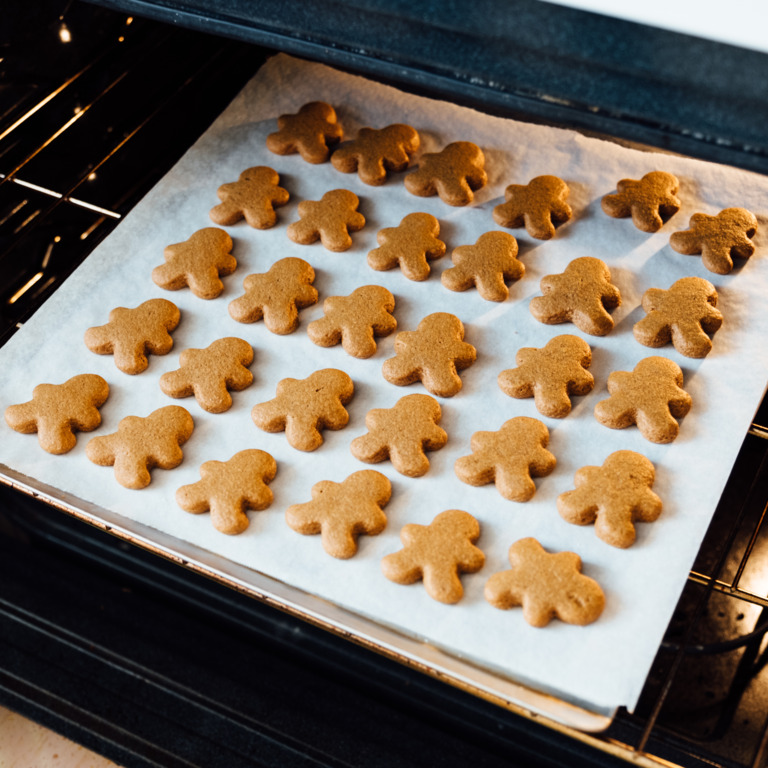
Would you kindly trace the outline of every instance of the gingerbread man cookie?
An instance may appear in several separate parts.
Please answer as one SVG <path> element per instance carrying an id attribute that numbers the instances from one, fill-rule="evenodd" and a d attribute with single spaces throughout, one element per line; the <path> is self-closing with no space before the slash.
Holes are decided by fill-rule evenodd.
<path id="1" fill-rule="evenodd" d="M 179 290 L 187 286 L 196 297 L 208 300 L 218 297 L 225 287 L 219 276 L 227 276 L 235 271 L 238 262 L 231 253 L 233 245 L 231 237 L 223 230 L 213 227 L 208 227 L 197 231 L 185 242 L 167 246 L 164 251 L 166 263 L 154 268 L 152 272 L 152 280 L 160 287 L 166 290 Z"/>
<path id="2" fill-rule="evenodd" d="M 454 466 L 456 475 L 461 481 L 474 486 L 480 486 L 494 482 L 499 493 L 508 500 L 522 502 L 530 500 L 537 490 L 532 477 L 542 477 L 551 473 L 557 463 L 554 455 L 548 451 L 549 433 L 543 422 L 527 417 L 515 417 L 505 422 L 497 432 L 482 431 L 474 433 L 471 438 L 472 454 L 457 459 Z"/>
<path id="3" fill-rule="evenodd" d="M 509 291 L 505 280 L 519 280 L 525 273 L 525 267 L 517 258 L 518 249 L 517 242 L 513 236 L 503 232 L 494 231 L 482 234 L 474 245 L 459 246 L 452 253 L 453 266 L 442 273 L 441 282 L 447 288 L 453 291 L 465 291 L 474 285 L 483 299 L 500 302 L 508 299 Z"/>
<path id="4" fill-rule="evenodd" d="M 446 203 L 453 206 L 466 206 L 474 200 L 474 192 L 484 187 L 487 182 L 487 175 L 484 169 L 484 154 L 476 144 L 466 141 L 450 143 L 440 153 L 426 153 L 421 157 L 418 169 L 405 177 L 404 183 L 406 188 L 411 194 L 424 197 L 437 195 Z"/>
<path id="5" fill-rule="evenodd" d="M 631 216 L 635 226 L 643 232 L 652 233 L 658 231 L 666 221 L 674 215 L 680 208 L 681 203 L 677 196 L 679 185 L 678 179 L 672 174 L 660 171 L 654 171 L 644 175 L 640 181 L 625 179 L 620 180 L 617 185 L 617 193 L 604 196 L 601 201 L 602 211 L 614 218 L 626 218 Z"/>
<path id="6" fill-rule="evenodd" d="M 133 375 L 143 372 L 148 366 L 147 354 L 165 355 L 169 353 L 173 346 L 173 340 L 170 334 L 178 325 L 181 313 L 176 305 L 164 299 L 151 299 L 134 308 L 117 307 L 110 312 L 109 321 L 106 325 L 90 328 L 85 332 L 84 341 L 89 350 L 97 354 L 113 354 L 116 367 L 125 373 Z"/>
<path id="7" fill-rule="evenodd" d="M 509 559 L 512 569 L 493 574 L 485 585 L 485 597 L 490 604 L 502 610 L 522 605 L 523 617 L 533 627 L 545 627 L 553 617 L 573 625 L 586 625 L 595 621 L 602 613 L 605 603 L 604 593 L 596 581 L 582 574 L 582 559 L 574 552 L 548 553 L 536 539 L 528 537 L 517 541 L 509 549 Z"/>
<path id="8" fill-rule="evenodd" d="M 464 327 L 460 320 L 450 313 L 438 312 L 429 315 L 422 319 L 415 331 L 400 332 L 395 339 L 395 357 L 385 361 L 382 369 L 385 380 L 399 386 L 405 386 L 420 380 L 428 391 L 436 396 L 451 397 L 458 393 L 463 385 L 458 372 L 472 365 L 476 359 L 476 349 L 464 340 Z"/>
<path id="9" fill-rule="evenodd" d="M 547 324 L 556 324 L 571 322 L 582 331 L 591 335 L 605 336 L 614 326 L 614 320 L 608 312 L 621 304 L 621 296 L 618 288 L 612 284 L 610 272 L 606 264 L 599 259 L 591 257 L 582 257 L 571 261 L 562 274 L 545 276 L 540 283 L 543 296 L 532 298 L 529 306 L 532 314 L 538 321 Z"/>
<path id="10" fill-rule="evenodd" d="M 255 405 L 252 410 L 252 418 L 257 427 L 267 432 L 285 431 L 286 437 L 291 446 L 301 451 L 313 451 L 323 443 L 322 428 L 339 430 L 346 426 L 350 417 L 344 406 L 351 400 L 354 393 L 354 383 L 346 373 L 335 369 L 322 369 L 301 380 L 287 378 L 280 381 L 277 386 L 276 397 L 269 401 Z"/>
<path id="11" fill-rule="evenodd" d="M 622 450 L 610 454 L 601 467 L 586 466 L 579 469 L 574 476 L 575 489 L 559 495 L 557 502 L 558 512 L 567 522 L 579 525 L 595 524 L 595 533 L 602 541 L 619 548 L 627 548 L 635 542 L 636 537 L 635 522 L 654 522 L 662 512 L 662 500 L 651 490 L 655 477 L 654 466 L 645 456 L 629 450 Z"/>
<path id="12" fill-rule="evenodd" d="M 105 403 L 109 395 L 109 385 L 102 377 L 94 374 L 80 374 L 59 385 L 45 383 L 37 385 L 33 390 L 32 401 L 8 406 L 5 411 L 5 420 L 12 429 L 23 434 L 37 433 L 40 447 L 47 452 L 56 455 L 67 453 L 77 444 L 76 431 L 88 432 L 97 428 L 101 423 L 100 407 Z"/>
<path id="13" fill-rule="evenodd" d="M 331 105 L 321 101 L 304 104 L 296 114 L 285 114 L 277 117 L 278 131 L 267 136 L 266 147 L 275 154 L 286 155 L 298 152 L 306 162 L 317 164 L 325 162 L 328 158 L 330 152 L 329 148 L 335 146 L 343 137 L 343 130 L 337 119 L 335 111 Z"/>
<path id="14" fill-rule="evenodd" d="M 562 418 L 569 414 L 572 406 L 570 395 L 586 395 L 594 388 L 594 378 L 588 370 L 592 360 L 591 349 L 585 341 L 573 335 L 561 335 L 552 339 L 542 348 L 523 348 L 518 351 L 516 357 L 517 368 L 502 371 L 497 378 L 499 386 L 505 394 L 515 398 L 533 397 L 537 410 L 544 415 L 553 418 Z"/>
<path id="15" fill-rule="evenodd" d="M 209 215 L 213 222 L 222 226 L 232 226 L 244 218 L 249 226 L 256 229 L 267 229 L 273 227 L 278 219 L 274 208 L 285 205 L 289 200 L 289 193 L 279 185 L 280 179 L 279 174 L 271 168 L 264 166 L 258 166 L 244 170 L 240 175 L 238 181 L 224 184 L 218 188 L 217 195 L 222 202 L 211 210 Z"/>
<path id="16" fill-rule="evenodd" d="M 313 305 L 317 302 L 319 292 L 312 286 L 315 276 L 314 268 L 304 260 L 293 257 L 286 257 L 275 262 L 266 273 L 248 275 L 243 282 L 245 294 L 229 304 L 229 315 L 239 323 L 253 323 L 263 318 L 266 328 L 273 333 L 281 335 L 292 333 L 298 326 L 300 309 Z"/>
<path id="17" fill-rule="evenodd" d="M 741 208 L 728 208 L 713 216 L 697 213 L 690 218 L 688 230 L 673 233 L 670 237 L 670 246 L 679 253 L 687 255 L 701 254 L 703 265 L 710 271 L 717 274 L 727 274 L 734 268 L 733 258 L 748 259 L 754 252 L 755 246 L 752 240 L 757 232 L 758 224 L 756 217 L 748 210 Z"/>
<path id="18" fill-rule="evenodd" d="M 162 374 L 159 383 L 160 389 L 169 397 L 182 398 L 194 395 L 200 406 L 209 413 L 221 413 L 229 409 L 233 403 L 230 391 L 240 391 L 251 385 L 254 376 L 248 368 L 253 360 L 253 349 L 246 341 L 232 336 L 215 341 L 205 349 L 185 349 L 180 356 L 180 369 Z"/>
<path id="19" fill-rule="evenodd" d="M 368 433 L 353 440 L 350 447 L 354 457 L 366 463 L 377 463 L 389 459 L 396 470 L 402 474 L 411 477 L 421 477 L 428 471 L 430 464 L 425 452 L 441 449 L 447 442 L 447 434 L 439 425 L 441 410 L 439 403 L 427 394 L 412 394 L 401 398 L 391 409 L 373 409 L 368 412 L 365 421 Z"/>
<path id="20" fill-rule="evenodd" d="M 412 156 L 420 147 L 420 137 L 414 128 L 404 124 L 393 124 L 381 129 L 361 128 L 355 140 L 344 143 L 335 150 L 331 157 L 331 163 L 338 170 L 345 173 L 358 172 L 360 180 L 369 185 L 380 186 L 386 181 L 388 171 L 399 172 L 406 169 Z"/>
<path id="21" fill-rule="evenodd" d="M 641 360 L 631 372 L 617 371 L 610 374 L 607 385 L 610 398 L 596 403 L 595 416 L 601 424 L 614 429 L 623 429 L 635 423 L 644 438 L 654 443 L 668 443 L 673 441 L 679 433 L 679 425 L 676 419 L 685 416 L 691 408 L 692 399 L 688 393 L 682 389 L 683 375 L 678 365 L 668 358 L 653 356 Z"/>
<path id="22" fill-rule="evenodd" d="M 379 230 L 377 237 L 379 247 L 369 252 L 367 262 L 372 269 L 383 271 L 399 266 L 404 276 L 413 281 L 422 281 L 428 278 L 431 270 L 428 262 L 443 257 L 446 252 L 446 244 L 438 238 L 440 231 L 440 223 L 432 214 L 417 212 L 406 215 L 398 226 Z"/>
<path id="23" fill-rule="evenodd" d="M 358 538 L 361 534 L 377 535 L 383 531 L 388 520 L 382 509 L 391 498 L 391 484 L 387 477 L 375 470 L 363 470 L 351 474 L 341 483 L 322 481 L 315 484 L 311 489 L 312 501 L 291 505 L 286 510 L 286 522 L 294 531 L 306 535 L 321 535 L 322 546 L 329 555 L 339 559 L 348 559 L 358 552 Z"/>
<path id="24" fill-rule="evenodd" d="M 721 327 L 723 317 L 717 306 L 717 291 L 709 281 L 695 276 L 678 279 L 668 290 L 650 288 L 643 294 L 642 307 L 648 314 L 634 325 L 633 332 L 637 341 L 648 347 L 660 347 L 672 342 L 676 350 L 685 356 L 693 358 L 703 358 L 712 350 L 711 336 Z"/>
<path id="25" fill-rule="evenodd" d="M 365 217 L 357 211 L 359 199 L 353 192 L 343 189 L 336 189 L 325 193 L 319 201 L 302 200 L 298 206 L 299 221 L 291 223 L 287 229 L 288 237 L 296 243 L 306 245 L 314 243 L 319 239 L 326 249 L 336 252 L 347 251 L 352 245 L 352 239 L 349 233 L 361 230 L 365 225 Z"/>
<path id="26" fill-rule="evenodd" d="M 421 579 L 428 594 L 433 599 L 446 604 L 454 604 L 463 597 L 463 588 L 459 574 L 477 572 L 484 566 L 485 555 L 475 544 L 481 534 L 478 521 L 466 511 L 452 509 L 442 512 L 428 526 L 413 524 L 405 525 L 401 531 L 402 550 L 383 557 L 382 570 L 387 578 L 399 584 L 410 585 Z"/>
<path id="27" fill-rule="evenodd" d="M 128 416 L 119 421 L 117 432 L 104 436 L 98 436 L 91 439 L 86 446 L 86 456 L 94 463 L 100 466 L 114 466 L 115 479 L 123 486 L 130 489 L 143 489 L 151 483 L 150 471 L 154 468 L 173 469 L 183 461 L 181 446 L 190 438 L 194 428 L 193 418 L 185 408 L 171 405 L 156 410 L 146 417 Z"/>
<path id="28" fill-rule="evenodd" d="M 500 225 L 511 228 L 525 227 L 528 234 L 537 239 L 548 240 L 554 236 L 556 227 L 568 221 L 572 216 L 572 210 L 567 201 L 569 189 L 564 180 L 552 175 L 544 175 L 533 178 L 527 185 L 511 184 L 505 190 L 505 202 L 496 206 L 493 211 L 494 220 Z"/>
<path id="29" fill-rule="evenodd" d="M 315 344 L 325 347 L 333 346 L 341 342 L 343 348 L 349 355 L 359 358 L 369 358 L 376 352 L 377 346 L 375 338 L 389 335 L 396 329 L 397 323 L 392 314 L 396 302 L 390 291 L 381 286 L 367 285 L 356 289 L 348 297 L 336 296 L 328 297 L 323 304 L 324 317 L 310 323 L 307 328 L 309 337 Z"/>
<path id="30" fill-rule="evenodd" d="M 270 506 L 273 500 L 273 493 L 267 484 L 276 476 L 277 464 L 270 454 L 258 449 L 247 449 L 237 453 L 226 462 L 211 460 L 202 464 L 200 468 L 201 481 L 180 487 L 176 492 L 176 501 L 183 510 L 195 514 L 210 512 L 212 525 L 220 532 L 231 535 L 239 534 L 248 528 L 250 522 L 245 510 L 261 511 Z"/>

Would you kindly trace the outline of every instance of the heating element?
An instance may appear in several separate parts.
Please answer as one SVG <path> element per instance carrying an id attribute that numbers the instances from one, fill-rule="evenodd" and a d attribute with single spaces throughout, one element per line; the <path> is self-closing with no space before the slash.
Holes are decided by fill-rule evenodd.
<path id="1" fill-rule="evenodd" d="M 448 764 L 459 755 L 477 765 L 615 765 L 629 760 L 641 765 L 763 766 L 767 756 L 765 649 L 768 553 L 763 525 L 768 497 L 768 403 L 756 415 L 635 713 L 620 712 L 605 734 L 587 735 L 485 702 L 303 623 L 85 525 L 7 488 L 2 493 L 0 612 L 2 616 L 1 701 L 128 765 L 387 765 Z M 271 52 L 259 47 L 87 5 L 48 2 L 34 20 L 12 3 L 10 40 L 1 40 L 0 129 L 0 338 L 7 339 L 188 148 Z"/>

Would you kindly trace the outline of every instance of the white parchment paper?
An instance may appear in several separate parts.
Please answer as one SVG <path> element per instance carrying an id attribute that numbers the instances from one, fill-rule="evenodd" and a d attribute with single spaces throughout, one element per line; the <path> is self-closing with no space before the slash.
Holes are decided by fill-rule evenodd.
<path id="1" fill-rule="evenodd" d="M 757 254 L 725 277 L 708 273 L 698 258 L 675 253 L 668 245 L 670 232 L 686 228 L 691 214 L 739 206 L 764 214 L 768 180 L 753 174 L 678 157 L 637 151 L 562 130 L 494 118 L 449 104 L 418 97 L 280 54 L 267 63 L 198 142 L 0 352 L 0 400 L 4 406 L 29 400 L 35 383 L 60 383 L 84 371 L 102 374 L 112 387 L 97 434 L 111 434 L 126 414 L 144 415 L 174 402 L 192 413 L 196 426 L 178 470 L 153 472 L 152 484 L 141 492 L 123 489 L 109 469 L 90 464 L 84 452 L 91 435 L 80 434 L 76 448 L 64 457 L 45 454 L 35 440 L 0 424 L 1 462 L 17 471 L 317 595 L 512 678 L 601 709 L 635 703 L 731 467 L 764 390 L 768 373 L 766 293 L 768 270 L 763 234 L 757 233 Z M 380 340 L 376 355 L 365 361 L 311 344 L 305 332 L 308 322 L 321 316 L 324 297 L 347 294 L 365 283 L 387 286 L 395 296 L 399 330 L 414 329 L 421 318 L 437 309 L 454 313 L 466 324 L 466 339 L 478 349 L 478 363 L 462 373 L 463 389 L 453 398 L 440 400 L 449 445 L 430 455 L 431 471 L 416 480 L 399 475 L 388 462 L 373 466 L 393 481 L 387 528 L 379 537 L 361 537 L 358 555 L 344 562 L 325 555 L 318 537 L 297 535 L 283 520 L 287 505 L 309 500 L 312 484 L 325 479 L 339 481 L 367 466 L 351 457 L 349 443 L 364 432 L 368 409 L 392 407 L 399 398 L 423 387 L 394 387 L 381 376 L 382 362 L 393 355 L 394 335 Z M 312 166 L 296 156 L 280 157 L 265 149 L 265 136 L 276 129 L 276 117 L 318 98 L 334 105 L 349 137 L 359 128 L 406 121 L 420 131 L 423 151 L 436 151 L 455 139 L 476 141 L 485 151 L 489 182 L 469 208 L 457 208 L 408 194 L 398 173 L 381 188 L 370 187 L 328 165 Z M 292 196 L 274 229 L 256 232 L 243 223 L 229 228 L 239 266 L 218 299 L 204 302 L 186 290 L 170 293 L 153 284 L 150 271 L 163 261 L 163 248 L 208 225 L 218 186 L 255 164 L 274 167 Z M 491 216 L 506 187 L 546 173 L 561 176 L 570 186 L 574 218 L 545 243 L 515 229 L 526 273 L 503 303 L 484 302 L 474 290 L 454 294 L 439 283 L 452 249 L 498 227 Z M 583 629 L 554 621 L 544 630 L 527 626 L 519 610 L 499 611 L 483 600 L 483 587 L 489 575 L 507 568 L 508 546 L 523 536 L 534 536 L 548 549 L 578 551 L 588 575 L 598 580 L 606 592 L 606 610 L 597 622 Z M 593 528 L 569 525 L 556 513 L 556 496 L 573 487 L 573 473 L 584 464 L 600 465 L 617 448 L 639 451 L 654 461 L 664 511 L 658 522 L 638 526 L 637 544 L 627 550 L 614 549 L 596 538 Z M 466 596 L 453 607 L 430 600 L 421 585 L 399 586 L 382 577 L 379 560 L 400 547 L 398 532 L 405 523 L 426 523 L 446 508 L 464 508 L 480 520 L 486 566 L 463 580 Z M 681 366 L 693 405 L 674 444 L 658 445 L 645 441 L 634 427 L 614 432 L 593 419 L 594 404 L 606 397 L 606 376 L 653 354 L 667 355 Z M 452 472 L 455 459 L 469 453 L 469 438 L 476 430 L 495 430 L 517 414 L 538 417 L 549 427 L 557 469 L 537 482 L 537 493 L 529 503 L 507 502 L 492 485 L 476 489 L 461 483 Z M 250 528 L 230 538 L 213 529 L 208 515 L 190 515 L 175 505 L 175 489 L 198 479 L 200 464 L 253 446 L 269 451 L 278 462 L 274 504 L 266 511 L 250 513 Z M 252 405 L 271 399 L 280 378 L 302 378 L 326 366 L 344 369 L 356 382 L 347 429 L 325 433 L 325 443 L 312 454 L 291 449 L 283 434 L 261 433 L 249 419 Z M 532 401 L 508 398 L 496 386 L 498 372 L 514 366 L 515 353 L 521 346 L 541 346 L 560 333 L 580 334 L 593 348 L 595 387 L 562 421 L 539 416 Z M 638 304 L 647 287 L 666 288 L 687 274 L 704 277 L 716 285 L 725 322 L 705 360 L 682 358 L 671 346 L 654 351 L 635 342 L 631 326 L 645 315 Z M 601 338 L 584 335 L 572 325 L 546 326 L 532 319 L 528 306 L 544 275 L 561 272 L 572 259 L 588 255 L 605 260 L 623 297 L 612 333 Z M 177 368 L 179 352 L 188 347 L 202 348 L 222 336 L 240 336 L 255 347 L 254 385 L 234 395 L 234 408 L 219 416 L 205 413 L 193 399 L 171 401 L 157 387 L 160 374 Z M 132 377 L 117 371 L 111 357 L 91 354 L 82 343 L 86 328 L 104 324 L 113 306 L 133 307 L 154 296 L 177 302 L 183 315 L 168 357 L 151 357 L 147 372 Z M 243 278 L 286 256 L 299 256 L 314 265 L 320 304 L 302 311 L 300 329 L 288 337 L 272 335 L 262 324 L 240 325 L 228 316 L 228 303 L 241 295 Z M 438 218 L 449 255 L 434 263 L 427 282 L 410 282 L 399 271 L 375 272 L 365 263 L 380 228 L 395 226 L 412 211 L 428 211 Z M 285 235 L 299 202 L 343 186 L 359 195 L 367 224 L 344 254 L 293 243 Z M 680 178 L 683 209 L 652 236 L 602 213 L 599 200 L 622 178 L 637 178 L 654 169 L 668 170 Z"/>

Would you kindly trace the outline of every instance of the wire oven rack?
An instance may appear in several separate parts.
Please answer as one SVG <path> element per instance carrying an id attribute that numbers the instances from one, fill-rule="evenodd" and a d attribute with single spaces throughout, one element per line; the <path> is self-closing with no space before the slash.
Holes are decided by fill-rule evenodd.
<path id="1" fill-rule="evenodd" d="M 217 115 L 268 54 L 264 50 L 88 6 L 46 2 L 36 15 L 10 11 L 11 40 L 0 40 L 0 270 L 0 343 L 7 338 L 93 249 Z M 557 764 L 567 753 L 570 765 L 611 765 L 628 760 L 638 765 L 757 767 L 768 764 L 768 723 L 765 634 L 768 629 L 768 539 L 764 526 L 768 505 L 768 399 L 755 417 L 634 714 L 621 710 L 606 733 L 591 736 L 521 718 L 450 694 L 451 723 L 462 713 L 472 724 L 466 739 L 497 740 L 496 752 L 507 756 L 531 750 L 523 764 Z M 240 597 L 224 595 L 208 583 L 195 586 L 195 578 L 160 571 L 153 559 L 59 519 L 60 515 L 3 492 L 1 537 L 37 542 L 47 553 L 57 549 L 126 578 L 139 588 L 163 589 L 184 605 L 195 603 L 198 611 L 225 615 L 244 632 L 255 632 L 248 603 L 229 604 Z M 123 759 L 129 753 L 142 765 L 176 764 L 160 746 L 136 746 L 134 737 L 109 735 L 85 712 L 63 714 L 62 699 L 53 705 L 39 688 L 22 696 L 24 671 L 6 667 L 0 677 L 0 697 L 29 711 Z M 426 703 L 417 716 L 429 720 L 446 693 L 385 667 L 376 668 L 378 696 L 394 696 L 399 687 L 422 690 Z M 364 655 L 354 662 L 348 649 L 328 651 L 327 640 L 315 637 L 325 656 L 344 658 L 344 666 L 370 678 L 370 660 Z M 7 595 L 0 600 L 4 618 L 28 626 L 46 623 L 9 603 Z M 293 634 L 292 654 L 305 653 L 296 627 L 286 630 L 285 620 L 258 614 L 278 635 Z M 344 760 L 292 742 L 285 748 L 308 756 L 318 765 L 344 765 Z M 62 617 L 58 634 L 74 643 Z M 127 670 L 149 678 L 149 669 Z"/>

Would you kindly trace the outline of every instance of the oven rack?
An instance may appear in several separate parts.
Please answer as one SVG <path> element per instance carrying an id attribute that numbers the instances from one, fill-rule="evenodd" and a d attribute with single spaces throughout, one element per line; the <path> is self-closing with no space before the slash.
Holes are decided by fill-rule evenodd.
<path id="1" fill-rule="evenodd" d="M 172 605 L 194 625 L 195 611 L 237 627 L 235 632 L 271 645 L 270 632 L 293 639 L 292 650 L 278 653 L 316 660 L 323 654 L 331 656 L 330 669 L 350 690 L 377 678 L 376 693 L 399 709 L 405 706 L 397 688 L 422 691 L 426 706 L 409 705 L 408 714 L 460 733 L 464 746 L 486 739 L 495 745 L 482 752 L 488 761 L 517 749 L 527 753 L 528 764 L 557 764 L 555 757 L 567 754 L 574 765 L 609 765 L 630 761 L 639 765 L 764 766 L 768 755 L 768 725 L 760 697 L 766 695 L 764 633 L 768 620 L 766 591 L 758 564 L 765 559 L 765 520 L 768 496 L 768 403 L 763 404 L 747 437 L 635 713 L 620 711 L 606 734 L 587 735 L 500 712 L 377 658 L 348 649 L 348 645 L 230 593 L 79 523 L 3 491 L 4 540 L 42 568 L 52 560 L 79 573 L 84 584 L 92 567 L 109 583 L 96 597 L 115 599 L 115 589 L 141 593 L 152 607 Z M 88 6 L 49 2 L 44 36 L 39 25 L 3 46 L 4 97 L 0 125 L 0 342 L 9 336 L 110 231 L 209 124 L 269 53 L 264 50 Z M 0 613 L 23 634 L 2 640 L 20 666 L 2 664 L 0 698 L 130 765 L 181 765 L 167 748 L 179 734 L 147 736 L 138 722 L 131 731 L 90 710 L 84 700 L 74 706 L 62 692 L 34 677 L 45 668 L 45 653 L 20 659 L 17 644 L 32 640 L 65 656 L 90 645 L 60 610 L 12 592 L 0 601 Z M 222 704 L 199 703 L 193 693 L 161 678 L 150 662 L 131 660 L 125 650 L 111 651 L 109 633 L 89 627 L 101 640 L 90 662 L 119 676 L 145 678 L 166 695 L 230 724 L 235 720 Z M 346 765 L 345 759 L 287 739 L 282 747 L 323 765 Z M 126 693 L 125 701 L 136 719 L 148 715 L 142 696 Z M 110 708 L 104 685 L 84 677 L 99 706 Z M 261 724 L 237 724 L 252 739 L 281 741 L 268 731 L 257 738 Z M 32 586 L 45 592 L 47 578 L 37 572 Z M 472 727 L 455 725 L 460 712 Z M 173 639 L 153 638 L 159 648 Z"/>

